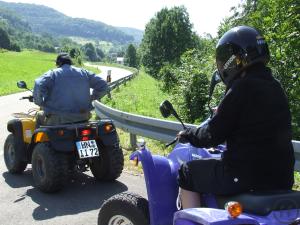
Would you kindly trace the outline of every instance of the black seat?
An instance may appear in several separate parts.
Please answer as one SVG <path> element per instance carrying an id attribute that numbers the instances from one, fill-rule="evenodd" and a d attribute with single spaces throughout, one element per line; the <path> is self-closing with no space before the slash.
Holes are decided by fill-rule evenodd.
<path id="1" fill-rule="evenodd" d="M 280 210 L 296 209 L 300 209 L 300 191 L 291 191 L 283 190 L 285 191 L 280 191 L 276 191 L 260 192 L 252 192 L 231 196 L 216 196 L 217 203 L 219 208 L 224 208 L 225 204 L 230 201 L 236 201 L 242 204 L 243 208 L 243 211 L 249 213 L 263 216 L 268 215 L 271 211 Z"/>

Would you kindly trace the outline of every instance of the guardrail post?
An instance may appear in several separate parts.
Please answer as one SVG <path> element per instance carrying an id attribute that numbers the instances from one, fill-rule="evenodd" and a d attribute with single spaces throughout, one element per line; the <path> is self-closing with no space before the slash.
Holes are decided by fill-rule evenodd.
<path id="1" fill-rule="evenodd" d="M 132 149 L 136 149 L 137 145 L 137 139 L 136 134 L 134 134 L 130 133 L 130 145 Z"/>
<path id="2" fill-rule="evenodd" d="M 111 70 L 107 70 L 107 80 L 106 78 L 107 83 L 111 83 Z"/>

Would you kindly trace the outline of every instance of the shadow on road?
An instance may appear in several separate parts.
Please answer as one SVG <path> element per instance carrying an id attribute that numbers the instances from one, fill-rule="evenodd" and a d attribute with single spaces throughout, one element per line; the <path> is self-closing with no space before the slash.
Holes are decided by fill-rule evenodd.
<path id="1" fill-rule="evenodd" d="M 72 215 L 92 210 L 99 209 L 103 201 L 115 194 L 128 190 L 127 186 L 118 181 L 112 182 L 101 182 L 97 181 L 92 177 L 86 174 L 79 173 L 59 192 L 50 194 L 42 193 L 39 189 L 35 188 L 28 189 L 25 194 L 15 201 L 15 204 L 29 197 L 38 205 L 33 211 L 32 215 L 34 219 L 39 221 L 65 215 Z M 30 170 L 23 172 L 23 175 L 12 175 L 7 172 L 3 173 L 6 183 L 12 187 L 16 188 L 34 185 L 32 175 Z"/>

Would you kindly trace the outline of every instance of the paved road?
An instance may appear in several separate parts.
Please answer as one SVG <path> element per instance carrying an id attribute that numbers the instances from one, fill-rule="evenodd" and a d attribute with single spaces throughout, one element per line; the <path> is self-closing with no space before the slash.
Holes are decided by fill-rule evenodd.
<path id="1" fill-rule="evenodd" d="M 142 177 L 132 175 L 128 173 L 124 172 L 116 182 L 110 183 L 96 182 L 93 178 L 90 173 L 82 174 L 77 174 L 67 186 L 60 192 L 53 194 L 46 194 L 42 193 L 34 187 L 30 165 L 22 175 L 12 175 L 7 172 L 3 158 L 3 144 L 8 133 L 6 129 L 6 123 L 11 118 L 10 114 L 14 112 L 25 112 L 30 108 L 35 107 L 35 105 L 25 100 L 21 101 L 18 99 L 25 95 L 29 95 L 29 93 L 19 93 L 7 96 L 0 97 L 0 191 L 0 225 L 29 225 L 33 224 L 58 225 L 72 225 L 97 224 L 97 215 L 100 207 L 104 200 L 117 193 L 128 190 L 146 196 L 145 185 Z M 116 76 L 120 76 L 121 72 L 120 68 L 116 70 L 112 69 L 112 79 L 114 80 Z M 101 68 L 102 76 L 105 76 L 107 68 Z"/>
<path id="2" fill-rule="evenodd" d="M 110 70 L 111 70 L 111 76 L 112 82 L 121 78 L 129 75 L 133 73 L 129 71 L 121 68 L 114 68 L 106 66 L 99 66 L 85 63 L 87 64 L 84 65 L 95 67 L 100 67 L 98 68 L 102 71 L 101 72 L 100 76 L 104 79 L 106 80 L 107 76 L 107 71 Z"/>

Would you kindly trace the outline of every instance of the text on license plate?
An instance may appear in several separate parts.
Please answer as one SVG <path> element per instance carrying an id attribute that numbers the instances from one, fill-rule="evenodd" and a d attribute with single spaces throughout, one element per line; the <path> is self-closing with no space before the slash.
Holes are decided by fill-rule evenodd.
<path id="1" fill-rule="evenodd" d="M 80 141 L 76 142 L 77 150 L 80 158 L 84 158 L 95 157 L 99 156 L 99 151 L 95 140 L 90 140 L 86 141 Z"/>

